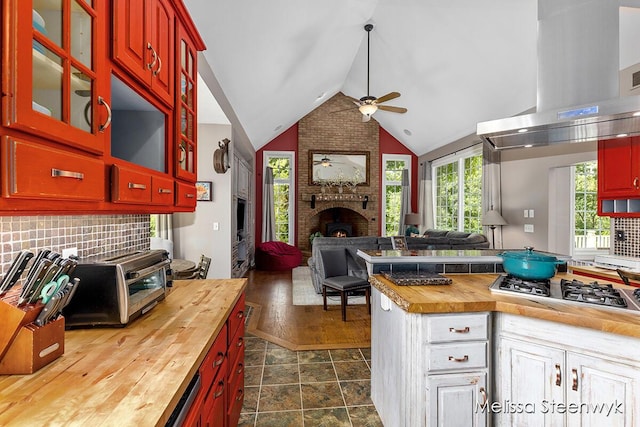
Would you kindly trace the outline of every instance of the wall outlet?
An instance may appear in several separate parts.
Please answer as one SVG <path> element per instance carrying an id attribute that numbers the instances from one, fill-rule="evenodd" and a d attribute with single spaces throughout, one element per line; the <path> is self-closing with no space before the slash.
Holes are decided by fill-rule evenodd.
<path id="1" fill-rule="evenodd" d="M 526 209 L 524 211 L 524 218 L 528 218 L 529 216 L 529 211 L 530 210 Z"/>
<path id="2" fill-rule="evenodd" d="M 62 250 L 62 255 L 61 253 L 62 258 L 68 258 L 72 256 L 76 256 L 77 258 L 78 250 L 77 252 L 77 247 L 73 247 L 71 248 L 67 248 Z"/>
<path id="3" fill-rule="evenodd" d="M 524 232 L 533 233 L 534 231 L 534 225 L 532 224 L 525 224 L 524 227 Z"/>
<path id="4" fill-rule="evenodd" d="M 618 241 L 625 241 L 626 239 L 625 233 L 624 230 L 615 230 L 615 240 Z"/>

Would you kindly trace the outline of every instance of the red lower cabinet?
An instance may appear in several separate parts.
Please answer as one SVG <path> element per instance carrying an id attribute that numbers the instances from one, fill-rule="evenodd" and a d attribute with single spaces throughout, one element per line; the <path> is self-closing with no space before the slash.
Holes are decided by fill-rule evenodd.
<path id="1" fill-rule="evenodd" d="M 201 385 L 197 395 L 182 425 L 186 427 L 233 427 L 237 426 L 244 399 L 244 356 L 245 352 L 244 337 L 244 323 L 245 303 L 244 294 L 242 294 L 199 368 L 200 381 Z"/>

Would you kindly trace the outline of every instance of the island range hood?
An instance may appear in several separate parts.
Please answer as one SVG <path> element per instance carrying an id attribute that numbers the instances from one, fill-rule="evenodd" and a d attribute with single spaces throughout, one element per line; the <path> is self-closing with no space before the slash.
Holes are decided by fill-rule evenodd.
<path id="1" fill-rule="evenodd" d="M 640 96 L 619 96 L 619 3 L 615 1 L 569 0 L 538 0 L 538 88 L 536 113 L 477 123 L 477 135 L 496 150 L 547 145 L 560 143 L 583 142 L 614 138 L 618 136 L 640 134 Z"/>

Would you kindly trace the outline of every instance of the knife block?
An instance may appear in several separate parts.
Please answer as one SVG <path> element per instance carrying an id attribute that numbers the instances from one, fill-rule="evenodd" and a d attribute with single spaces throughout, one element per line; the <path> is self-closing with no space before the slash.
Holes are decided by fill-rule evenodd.
<path id="1" fill-rule="evenodd" d="M 0 322 L 3 326 L 0 330 L 0 374 L 31 374 L 62 355 L 64 351 L 64 320 L 62 316 L 54 321 L 38 327 L 33 323 L 42 309 L 42 305 L 19 308 L 0 300 Z"/>

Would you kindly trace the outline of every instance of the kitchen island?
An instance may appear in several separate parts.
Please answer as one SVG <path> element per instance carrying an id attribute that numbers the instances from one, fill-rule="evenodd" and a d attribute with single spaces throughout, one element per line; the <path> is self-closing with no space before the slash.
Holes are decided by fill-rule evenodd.
<path id="1" fill-rule="evenodd" d="M 224 279 L 220 280 L 175 280 L 166 298 L 147 314 L 123 328 L 102 328 L 71 330 L 65 332 L 65 352 L 60 358 L 30 375 L 0 375 L 0 426 L 46 425 L 101 426 L 164 426 L 201 364 L 235 306 L 243 297 L 247 279 Z"/>
<path id="2" fill-rule="evenodd" d="M 640 414 L 640 312 L 606 310 L 583 304 L 569 304 L 560 300 L 546 300 L 492 293 L 488 287 L 497 278 L 497 274 L 450 274 L 452 285 L 420 286 L 397 286 L 380 275 L 372 275 L 372 399 L 385 425 L 466 425 L 470 426 L 499 425 L 587 425 L 619 425 L 632 427 Z M 625 412 L 606 419 L 597 414 L 551 412 L 542 404 L 554 400 L 559 404 L 608 404 L 618 400 Z M 504 407 L 508 402 L 524 405 L 531 403 L 532 412 L 510 412 L 510 407 Z M 560 273 L 552 280 L 582 278 L 568 273 Z"/>

